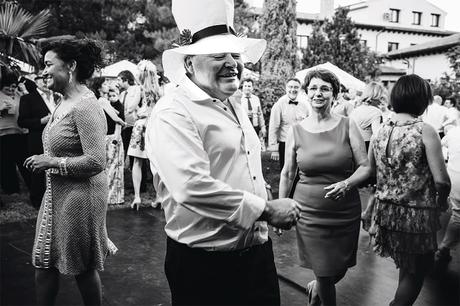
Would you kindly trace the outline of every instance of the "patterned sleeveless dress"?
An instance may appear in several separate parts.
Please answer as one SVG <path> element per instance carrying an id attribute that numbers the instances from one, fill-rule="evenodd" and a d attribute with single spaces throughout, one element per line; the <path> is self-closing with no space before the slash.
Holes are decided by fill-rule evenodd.
<path id="1" fill-rule="evenodd" d="M 436 193 L 434 180 L 429 168 L 424 145 L 422 139 L 422 131 L 424 123 L 418 118 L 401 124 L 390 121 L 386 121 L 376 135 L 373 145 L 377 173 L 376 198 L 375 214 L 373 218 L 376 228 L 375 244 L 374 249 L 379 255 L 393 258 L 397 267 L 401 267 L 413 272 L 415 268 L 415 260 L 418 255 L 429 253 L 437 250 L 436 232 L 440 227 L 438 216 L 439 212 L 436 201 Z"/>
<path id="2" fill-rule="evenodd" d="M 339 122 L 334 128 L 327 131 L 315 133 L 307 131 L 299 124 L 293 125 L 296 155 L 300 179 L 296 186 L 293 198 L 301 204 L 301 216 L 296 227 L 300 263 L 302 267 L 312 269 L 317 276 L 335 276 L 345 271 L 356 264 L 356 256 L 358 243 L 361 208 L 359 194 L 356 188 L 349 190 L 344 198 L 337 201 L 323 197 L 327 192 L 324 187 L 348 178 L 353 172 L 354 160 L 349 137 L 349 119 L 342 116 Z"/>
<path id="3" fill-rule="evenodd" d="M 107 196 L 108 191 L 107 178 L 105 171 L 106 154 L 105 149 L 105 137 L 107 129 L 104 112 L 93 93 L 89 89 L 70 111 L 58 117 L 53 117 L 48 123 L 43 133 L 44 154 L 48 156 L 59 157 L 59 169 L 51 169 L 46 171 L 46 189 L 37 220 L 36 232 L 32 256 L 32 264 L 37 268 L 57 268 L 61 274 L 78 275 L 90 269 L 103 270 L 103 264 L 109 249 L 106 226 Z"/>

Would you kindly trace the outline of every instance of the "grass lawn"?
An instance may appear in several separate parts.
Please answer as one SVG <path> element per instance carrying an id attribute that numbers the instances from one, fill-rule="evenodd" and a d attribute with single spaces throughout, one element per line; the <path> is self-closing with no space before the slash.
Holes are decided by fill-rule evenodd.
<path id="1" fill-rule="evenodd" d="M 0 224 L 23 221 L 37 217 L 38 211 L 33 208 L 29 203 L 28 192 L 23 183 L 21 185 L 21 193 L 10 195 L 0 194 L 1 203 L 0 214 Z M 271 185 L 274 198 L 276 198 L 278 194 L 279 174 L 280 170 L 278 161 L 274 161 L 270 160 L 270 152 L 262 152 L 262 164 L 265 180 Z M 129 206 L 133 199 L 133 191 L 132 187 L 131 174 L 130 170 L 125 170 L 125 204 L 109 206 L 109 210 L 123 208 Z M 141 196 L 143 201 L 142 206 L 148 207 L 155 197 L 155 194 L 152 185 L 148 183 L 146 192 L 142 192 Z"/>

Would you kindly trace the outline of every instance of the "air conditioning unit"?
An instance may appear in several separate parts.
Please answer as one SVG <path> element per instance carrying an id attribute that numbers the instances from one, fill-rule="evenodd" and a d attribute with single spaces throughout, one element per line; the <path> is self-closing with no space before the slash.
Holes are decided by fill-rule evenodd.
<path id="1" fill-rule="evenodd" d="M 388 21 L 389 21 L 391 16 L 390 13 L 386 12 L 387 13 L 383 13 L 383 20 Z"/>

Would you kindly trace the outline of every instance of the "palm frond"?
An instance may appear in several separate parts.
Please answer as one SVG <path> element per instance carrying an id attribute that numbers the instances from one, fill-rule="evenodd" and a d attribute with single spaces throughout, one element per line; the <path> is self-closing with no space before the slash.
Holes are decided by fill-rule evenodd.
<path id="1" fill-rule="evenodd" d="M 49 23 L 49 22 L 51 15 L 49 10 L 47 9 L 48 10 L 43 10 L 36 15 L 31 18 L 28 23 L 24 26 L 24 30 L 21 34 L 20 36 L 25 39 L 40 36 L 46 34 L 46 29 Z"/>
<path id="2" fill-rule="evenodd" d="M 46 34 L 46 28 L 49 22 L 50 14 L 49 10 L 43 10 L 34 16 L 17 5 L 9 2 L 6 2 L 0 9 L 0 30 L 2 34 L 15 37 L 21 37 L 25 39 Z"/>
<path id="3" fill-rule="evenodd" d="M 7 55 L 25 61 L 25 62 L 35 66 L 39 64 L 40 58 L 40 54 L 36 45 L 36 40 L 33 38 L 38 38 L 46 33 L 46 27 L 48 26 L 51 15 L 49 10 L 43 10 L 35 16 L 26 11 L 18 5 L 10 2 L 7 2 L 0 5 L 0 44 L 4 49 Z"/>
<path id="4" fill-rule="evenodd" d="M 9 2 L 6 2 L 0 9 L 0 28 L 3 34 L 6 35 L 15 37 L 19 36 L 21 31 L 23 27 L 32 17 L 32 15 L 21 8 L 17 5 Z"/>

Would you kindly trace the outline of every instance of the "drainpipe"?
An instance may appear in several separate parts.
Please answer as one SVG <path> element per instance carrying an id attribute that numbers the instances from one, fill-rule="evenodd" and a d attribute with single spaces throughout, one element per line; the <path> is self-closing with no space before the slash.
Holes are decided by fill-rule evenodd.
<path id="1" fill-rule="evenodd" d="M 378 52 L 378 48 L 377 50 L 378 44 L 378 38 L 380 34 L 384 32 L 383 28 L 382 30 L 379 30 L 376 35 L 375 51 L 376 52 Z"/>

